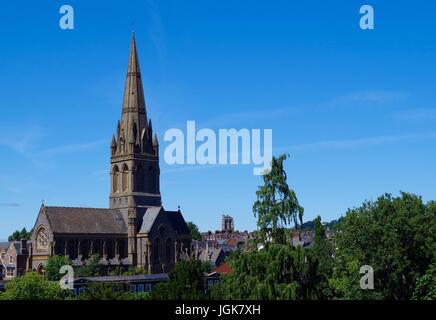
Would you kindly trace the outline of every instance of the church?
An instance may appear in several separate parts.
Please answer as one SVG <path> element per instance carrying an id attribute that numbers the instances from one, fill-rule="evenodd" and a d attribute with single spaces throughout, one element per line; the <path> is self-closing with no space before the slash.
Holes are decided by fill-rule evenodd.
<path id="1" fill-rule="evenodd" d="M 97 254 L 101 257 L 100 264 L 107 270 L 119 267 L 124 270 L 132 266 L 142 268 L 149 273 L 165 273 L 171 270 L 179 259 L 190 256 L 192 236 L 180 211 L 168 211 L 163 208 L 160 191 L 159 145 L 156 133 L 153 133 L 152 122 L 148 120 L 135 38 L 134 33 L 132 36 L 121 116 L 110 144 L 110 192 L 108 209 L 46 206 L 42 204 L 35 223 L 31 240 L 28 245 L 28 256 L 27 269 L 42 273 L 49 258 L 55 255 L 61 255 L 69 258 L 76 267 L 86 264 L 89 259 Z"/>

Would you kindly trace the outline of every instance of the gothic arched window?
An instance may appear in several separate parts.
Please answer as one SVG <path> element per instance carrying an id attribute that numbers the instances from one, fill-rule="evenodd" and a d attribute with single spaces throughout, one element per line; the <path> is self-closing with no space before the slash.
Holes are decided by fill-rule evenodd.
<path id="1" fill-rule="evenodd" d="M 135 172 L 132 176 L 134 180 L 134 191 L 141 191 L 142 187 L 141 182 L 142 182 L 141 177 L 141 172 L 142 168 L 141 165 L 138 165 L 136 168 Z"/>
<path id="2" fill-rule="evenodd" d="M 119 170 L 118 166 L 115 166 L 113 170 L 112 176 L 113 192 L 117 192 L 119 189 L 119 182 L 118 184 L 119 176 Z"/>
<path id="3" fill-rule="evenodd" d="M 122 174 L 122 190 L 125 191 L 128 189 L 128 168 L 126 164 L 124 164 Z"/>

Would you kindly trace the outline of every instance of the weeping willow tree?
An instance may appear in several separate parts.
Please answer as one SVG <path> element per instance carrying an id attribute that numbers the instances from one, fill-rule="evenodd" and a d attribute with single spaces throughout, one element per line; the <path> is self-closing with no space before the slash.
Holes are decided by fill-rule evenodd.
<path id="1" fill-rule="evenodd" d="M 271 165 L 271 171 L 263 176 L 264 185 L 258 187 L 256 194 L 257 200 L 253 206 L 253 211 L 258 220 L 257 224 L 259 233 L 259 240 L 266 245 L 269 243 L 286 243 L 285 227 L 294 222 L 296 227 L 299 220 L 302 225 L 303 208 L 299 204 L 295 192 L 291 189 L 287 183 L 287 176 L 282 163 L 287 159 L 288 155 L 284 154 L 277 158 L 273 157 Z"/>
<path id="2" fill-rule="evenodd" d="M 263 177 L 264 184 L 260 186 L 256 194 L 257 200 L 253 206 L 254 213 L 258 220 L 258 238 L 262 246 L 254 246 L 243 252 L 233 252 L 227 260 L 234 272 L 222 278 L 222 284 L 213 290 L 212 298 L 221 299 L 251 299 L 274 300 L 322 299 L 322 295 L 320 275 L 318 271 L 318 260 L 313 258 L 305 248 L 301 247 L 293 248 L 291 239 L 286 236 L 286 227 L 293 222 L 297 225 L 298 221 L 302 222 L 303 209 L 299 204 L 295 192 L 287 185 L 287 177 L 282 164 L 287 158 L 286 154 L 272 160 L 271 171 Z"/>
<path id="3" fill-rule="evenodd" d="M 299 247 L 295 248 L 288 244 L 272 244 L 267 247 L 258 251 L 248 252 L 239 252 L 235 253 L 230 257 L 229 262 L 234 271 L 233 273 L 227 276 L 223 277 L 220 292 L 221 295 L 216 298 L 232 299 L 283 300 L 322 299 L 321 292 L 317 261 L 312 259 L 305 248 Z"/>

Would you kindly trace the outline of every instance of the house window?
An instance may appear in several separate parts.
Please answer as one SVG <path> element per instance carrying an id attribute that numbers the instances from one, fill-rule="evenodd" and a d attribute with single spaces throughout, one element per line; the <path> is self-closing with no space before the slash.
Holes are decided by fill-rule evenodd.
<path id="1" fill-rule="evenodd" d="M 83 294 L 85 291 L 86 290 L 82 287 L 81 286 L 78 290 L 79 294 Z"/>
<path id="2" fill-rule="evenodd" d="M 11 256 L 9 256 L 9 263 L 12 264 L 13 262 L 13 257 Z"/>
<path id="3" fill-rule="evenodd" d="M 14 268 L 7 268 L 7 272 L 6 276 L 9 277 L 13 277 L 14 273 Z"/>
<path id="4" fill-rule="evenodd" d="M 138 284 L 138 290 L 136 291 L 140 292 L 144 292 L 144 285 L 142 284 Z"/>
<path id="5" fill-rule="evenodd" d="M 131 284 L 130 287 L 130 291 L 132 292 L 136 292 L 136 285 L 135 284 Z"/>
<path id="6" fill-rule="evenodd" d="M 146 283 L 148 284 L 145 284 L 145 291 L 147 292 L 151 292 L 152 288 L 152 285 L 150 283 Z"/>

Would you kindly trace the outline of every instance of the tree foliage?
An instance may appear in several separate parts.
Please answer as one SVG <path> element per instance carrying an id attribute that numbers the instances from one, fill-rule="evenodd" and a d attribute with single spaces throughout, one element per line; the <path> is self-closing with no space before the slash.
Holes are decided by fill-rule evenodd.
<path id="1" fill-rule="evenodd" d="M 146 295 L 148 298 L 148 295 L 134 293 L 127 290 L 126 286 L 122 284 L 108 283 L 92 283 L 85 288 L 84 292 L 78 295 L 76 299 L 79 300 L 136 300 L 145 299 Z"/>
<path id="2" fill-rule="evenodd" d="M 274 300 L 318 299 L 322 298 L 320 289 L 321 281 L 318 270 L 318 263 L 308 254 L 308 250 L 300 246 L 295 248 L 290 244 L 271 244 L 271 245 L 258 251 L 246 252 L 236 252 L 228 258 L 231 267 L 235 271 L 231 274 L 223 277 L 221 287 L 214 290 L 213 295 L 217 296 L 217 291 L 222 293 L 218 297 L 229 299 L 251 299 Z"/>
<path id="3" fill-rule="evenodd" d="M 413 294 L 412 299 L 417 300 L 436 300 L 436 263 L 433 263 L 429 268 L 426 273 L 417 280 L 416 286 Z"/>
<path id="4" fill-rule="evenodd" d="M 436 233 L 435 227 L 436 207 L 434 203 L 424 204 L 421 197 L 406 193 L 401 193 L 401 196 L 395 198 L 388 194 L 381 196 L 374 202 L 365 202 L 362 207 L 349 210 L 340 224 L 336 228 L 334 236 L 335 256 L 335 267 L 333 277 L 330 282 L 338 297 L 349 299 L 395 299 L 402 300 L 411 298 L 418 280 L 428 269 L 435 257 Z M 370 265 L 374 271 L 374 290 L 362 290 L 359 285 L 360 276 L 359 271 L 362 265 Z"/>
<path id="5" fill-rule="evenodd" d="M 17 230 L 14 232 L 8 237 L 8 241 L 19 241 L 23 239 L 28 240 L 30 240 L 33 232 L 33 228 L 28 232 L 25 227 L 21 231 Z"/>
<path id="6" fill-rule="evenodd" d="M 158 300 L 193 300 L 204 299 L 205 297 L 204 279 L 203 266 L 200 260 L 196 259 L 192 259 L 190 260 L 182 260 L 178 262 L 173 270 L 169 272 L 169 278 L 167 283 L 158 284 L 153 290 L 150 298 Z"/>
<path id="7" fill-rule="evenodd" d="M 33 272 L 29 272 L 22 276 L 15 278 L 6 284 L 4 292 L 0 293 L 0 300 L 62 300 L 71 296 L 71 292 L 68 290 L 62 290 L 58 282 L 50 282 L 43 277 Z"/>
<path id="8" fill-rule="evenodd" d="M 187 221 L 187 226 L 191 233 L 193 241 L 194 240 L 201 240 L 201 234 L 197 225 L 190 221 L 188 223 Z"/>
<path id="9" fill-rule="evenodd" d="M 49 258 L 47 264 L 45 268 L 46 272 L 46 276 L 49 281 L 59 281 L 63 275 L 60 272 L 61 267 L 65 265 L 71 265 L 71 261 L 68 257 L 56 255 Z"/>
<path id="10" fill-rule="evenodd" d="M 287 185 L 287 176 L 282 163 L 287 159 L 287 155 L 282 155 L 277 158 L 273 157 L 271 165 L 271 171 L 263 176 L 264 185 L 258 187 L 256 194 L 257 199 L 253 206 L 253 211 L 258 220 L 257 224 L 261 241 L 266 244 L 270 242 L 282 244 L 286 242 L 285 227 L 293 221 L 297 225 L 299 220 L 302 224 L 303 209 L 299 204 L 295 192 Z"/>
<path id="11" fill-rule="evenodd" d="M 82 265 L 76 272 L 78 276 L 87 277 L 95 276 L 99 276 L 103 275 L 102 272 L 100 262 L 101 258 L 100 255 L 96 254 L 86 261 L 86 264 Z"/>

